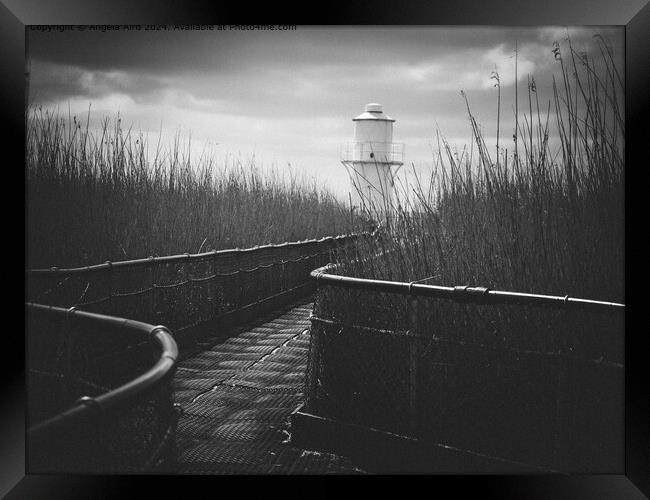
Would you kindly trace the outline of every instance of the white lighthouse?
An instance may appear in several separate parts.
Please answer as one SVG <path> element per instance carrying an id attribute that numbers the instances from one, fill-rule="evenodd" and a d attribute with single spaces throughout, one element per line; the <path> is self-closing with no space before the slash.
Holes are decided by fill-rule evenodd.
<path id="1" fill-rule="evenodd" d="M 393 201 L 394 183 L 392 167 L 403 165 L 403 144 L 392 143 L 393 133 L 393 124 L 395 120 L 383 113 L 382 105 L 377 103 L 370 103 L 365 106 L 365 112 L 354 118 L 355 127 L 354 132 L 354 140 L 343 145 L 341 152 L 341 161 L 348 170 L 350 176 L 351 186 L 350 192 L 352 204 L 360 210 L 378 218 L 384 218 Z"/>

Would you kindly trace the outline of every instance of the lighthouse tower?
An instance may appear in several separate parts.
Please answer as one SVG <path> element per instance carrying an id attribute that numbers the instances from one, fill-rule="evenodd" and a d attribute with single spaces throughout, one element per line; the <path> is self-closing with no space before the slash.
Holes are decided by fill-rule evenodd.
<path id="1" fill-rule="evenodd" d="M 393 124 L 395 120 L 383 113 L 382 105 L 377 103 L 370 103 L 365 106 L 365 112 L 352 119 L 355 125 L 353 141 L 343 145 L 341 152 L 341 161 L 349 172 L 351 185 L 350 192 L 352 205 L 376 218 L 383 219 L 392 206 L 394 187 L 394 181 L 392 168 L 403 164 L 403 144 L 392 143 L 393 133 Z"/>

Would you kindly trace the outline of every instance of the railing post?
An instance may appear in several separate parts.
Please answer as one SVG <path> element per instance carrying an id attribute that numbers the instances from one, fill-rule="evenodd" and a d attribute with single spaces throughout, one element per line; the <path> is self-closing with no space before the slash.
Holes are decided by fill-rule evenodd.
<path id="1" fill-rule="evenodd" d="M 560 472 L 569 472 L 570 463 L 568 453 L 571 448 L 569 441 L 570 437 L 568 417 L 569 419 L 569 405 L 570 401 L 569 386 L 569 365 L 570 361 L 567 356 L 560 355 L 558 358 L 558 369 L 556 383 L 556 408 L 555 421 L 554 444 L 554 469 Z"/>
<path id="2" fill-rule="evenodd" d="M 185 324 L 176 326 L 180 329 L 193 323 L 192 317 L 190 316 L 188 304 L 192 299 L 193 294 L 194 290 L 193 285 L 191 282 L 184 285 L 186 291 L 183 295 L 182 299 L 175 297 L 176 300 L 183 300 L 183 309 L 185 317 Z M 182 274 L 184 283 L 190 280 L 190 274 L 189 268 L 191 259 L 190 254 L 185 252 L 186 262 L 182 264 Z"/>
<path id="3" fill-rule="evenodd" d="M 64 387 L 66 387 L 66 394 L 70 389 L 73 378 L 76 383 L 78 373 L 74 370 L 80 368 L 73 361 L 74 356 L 73 352 L 75 339 L 75 333 L 73 319 L 73 315 L 76 311 L 76 307 L 70 307 L 65 314 L 65 325 L 63 329 L 62 343 L 64 351 L 65 362 L 62 370 L 63 374 L 68 380 L 64 382 Z M 67 394 L 68 398 L 71 394 Z"/>
<path id="4" fill-rule="evenodd" d="M 150 257 L 151 262 L 149 266 L 150 272 L 151 301 L 150 308 L 151 306 L 150 313 L 150 321 L 155 322 L 156 306 L 156 294 L 155 271 L 155 256 Z"/>
<path id="5" fill-rule="evenodd" d="M 317 395 L 320 348 L 319 341 L 320 343 L 321 328 L 324 328 L 322 324 L 314 328 L 315 322 L 312 318 L 311 321 L 309 339 L 310 344 L 308 350 L 307 371 L 305 397 L 305 408 L 308 412 L 317 413 L 318 393 Z M 313 311 L 316 312 L 318 309 L 323 291 L 316 279 L 316 289 L 314 299 Z"/>
<path id="6" fill-rule="evenodd" d="M 281 258 L 281 275 L 279 281 L 280 284 L 279 289 L 277 293 L 285 292 L 288 288 L 287 283 L 288 285 L 288 280 L 286 274 L 286 267 L 287 261 L 283 258 Z"/>
<path id="7" fill-rule="evenodd" d="M 215 291 L 217 287 L 216 286 L 216 277 L 208 282 L 208 316 L 207 320 L 212 321 L 215 317 L 215 309 L 217 304 Z M 217 274 L 216 257 L 216 250 L 217 249 L 213 250 L 213 255 L 211 259 L 211 268 L 212 276 L 215 276 Z M 209 303 L 212 302 L 212 304 Z"/>
<path id="8" fill-rule="evenodd" d="M 234 306 L 235 310 L 241 309 L 242 305 L 243 295 L 241 275 L 242 271 L 241 264 L 241 251 L 238 247 L 235 259 L 236 263 L 236 273 L 234 277 Z"/>
<path id="9" fill-rule="evenodd" d="M 411 303 L 410 324 L 408 340 L 409 354 L 409 415 L 410 431 L 413 437 L 418 437 L 419 431 L 417 406 L 418 378 L 418 335 L 417 331 L 418 325 L 418 302 L 417 298 L 411 298 Z"/>
<path id="10" fill-rule="evenodd" d="M 109 302 L 109 310 L 111 314 L 114 312 L 113 295 L 113 266 L 111 261 L 105 261 L 108 266 L 108 274 Z"/>

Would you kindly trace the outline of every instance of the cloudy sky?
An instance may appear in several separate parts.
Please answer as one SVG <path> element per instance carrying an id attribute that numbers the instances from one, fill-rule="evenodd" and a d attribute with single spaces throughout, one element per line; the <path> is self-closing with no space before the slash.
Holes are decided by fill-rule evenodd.
<path id="1" fill-rule="evenodd" d="M 367 102 L 382 102 L 385 112 L 396 120 L 393 141 L 404 143 L 406 162 L 424 171 L 431 167 L 436 127 L 457 147 L 470 143 L 470 129 L 464 101 L 459 91 L 463 90 L 490 143 L 496 134 L 496 90 L 490 76 L 496 68 L 501 78 L 502 105 L 501 144 L 512 142 L 515 65 L 514 50 L 517 41 L 520 100 L 526 89 L 528 75 L 534 76 L 541 104 L 552 98 L 552 75 L 560 70 L 552 55 L 553 41 L 564 43 L 568 31 L 575 49 L 593 52 L 597 50 L 592 36 L 598 32 L 611 42 L 621 71 L 623 67 L 624 32 L 622 27 L 551 27 L 529 28 L 493 27 L 299 27 L 294 31 L 98 31 L 28 32 L 31 63 L 30 103 L 85 117 L 91 103 L 91 127 L 119 112 L 123 123 L 147 134 L 155 143 L 162 127 L 163 140 L 170 141 L 176 133 L 192 138 L 193 154 L 207 148 L 219 162 L 238 156 L 245 160 L 254 155 L 258 164 L 287 169 L 315 178 L 341 196 L 348 191 L 347 173 L 339 161 L 340 144 L 353 139 L 353 117 L 361 113 Z"/>

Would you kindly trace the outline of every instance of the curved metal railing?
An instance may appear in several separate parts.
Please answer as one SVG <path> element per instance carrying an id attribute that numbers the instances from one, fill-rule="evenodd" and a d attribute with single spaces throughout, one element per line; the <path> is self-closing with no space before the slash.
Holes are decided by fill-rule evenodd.
<path id="1" fill-rule="evenodd" d="M 450 446 L 463 451 L 469 460 L 476 452 L 493 458 L 496 472 L 502 460 L 551 471 L 595 473 L 621 467 L 623 422 L 620 411 L 623 406 L 624 348 L 624 320 L 625 304 L 571 297 L 493 290 L 483 287 L 430 285 L 417 282 L 398 282 L 339 275 L 340 265 L 328 264 L 309 273 L 317 287 L 306 381 L 306 411 L 315 415 L 416 438 L 443 447 Z"/>
<path id="2" fill-rule="evenodd" d="M 335 271 L 337 266 L 332 263 L 314 270 L 309 274 L 318 283 L 322 282 L 332 286 L 398 294 L 423 297 L 439 298 L 464 303 L 489 304 L 538 305 L 555 307 L 624 312 L 626 306 L 621 303 L 578 298 L 567 296 L 556 296 L 517 292 L 492 290 L 484 287 L 427 285 L 416 282 L 401 282 L 382 280 L 357 278 L 353 277 L 333 274 L 328 271 Z"/>
<path id="3" fill-rule="evenodd" d="M 366 237 L 372 234 L 368 232 L 363 233 L 324 237 L 319 239 L 313 239 L 275 244 L 270 244 L 241 249 L 241 248 L 218 250 L 194 254 L 187 253 L 161 257 L 151 256 L 147 258 L 111 262 L 74 268 L 64 268 L 52 267 L 48 269 L 26 269 L 26 275 L 64 275 L 106 270 L 146 267 L 156 263 L 166 264 L 209 259 L 211 260 L 242 256 L 253 256 L 271 251 L 296 249 L 303 248 L 309 245 L 320 246 L 325 246 L 329 244 L 333 246 L 354 240 L 359 237 Z"/>
<path id="4" fill-rule="evenodd" d="M 65 269 L 26 269 L 27 286 L 30 300 L 38 303 L 82 309 L 103 314 L 124 316 L 153 324 L 164 324 L 174 331 L 176 340 L 181 343 L 194 340 L 208 322 L 214 322 L 219 328 L 240 318 L 242 314 L 260 313 L 274 308 L 312 291 L 314 287 L 309 277 L 309 271 L 330 261 L 338 248 L 351 244 L 359 237 L 369 237 L 370 232 L 241 249 L 234 249 L 132 260 Z"/>
<path id="5" fill-rule="evenodd" d="M 69 393 L 85 388 L 97 394 L 78 394 L 74 403 L 55 409 L 55 414 L 36 422 L 30 420 L 27 435 L 30 469 L 35 472 L 141 472 L 166 467 L 173 459 L 172 453 L 177 413 L 173 406 L 171 383 L 178 358 L 178 348 L 170 331 L 166 328 L 128 319 L 32 303 L 26 303 L 28 318 L 33 327 L 28 342 L 28 378 L 41 377 L 41 384 L 38 388 L 27 386 L 31 403 L 28 415 L 52 413 L 47 403 L 39 400 L 46 392 Z M 131 357 L 125 365 L 116 367 L 117 373 L 103 373 L 100 381 L 92 380 L 92 365 L 105 357 Z M 122 337 L 116 346 L 111 345 L 106 349 L 88 349 L 95 344 L 90 333 L 99 330 Z M 131 448 L 112 447 L 117 432 L 131 437 Z M 138 443 L 144 431 L 141 426 L 155 424 L 156 428 L 147 443 Z M 56 344 L 66 344 L 67 356 L 57 354 Z M 87 366 L 62 366 L 65 362 L 76 363 L 83 359 Z M 38 330 L 39 320 L 42 328 L 52 328 L 46 335 Z M 91 357 L 79 356 L 73 361 L 75 350 Z M 42 384 L 43 374 L 48 374 L 49 384 Z M 149 358 L 150 367 L 139 366 Z M 120 420 L 120 413 L 128 414 L 128 418 Z M 139 348 L 141 353 L 134 357 L 133 353 Z M 73 339 L 75 330 L 81 333 Z M 33 389 L 39 394 L 31 394 L 29 389 Z M 122 380 L 125 371 L 128 380 Z M 154 358 L 149 357 L 153 348 Z"/>
<path id="6" fill-rule="evenodd" d="M 220 321 L 219 325 L 275 307 L 313 289 L 308 271 L 331 259 L 335 250 L 371 233 L 361 233 L 263 246 L 113 262 L 74 268 L 27 269 L 26 274 L 30 302 L 26 304 L 29 320 L 38 317 L 42 323 L 32 321 L 28 333 L 30 386 L 28 411 L 32 416 L 28 433 L 30 469 L 35 472 L 122 472 L 145 471 L 173 462 L 175 418 L 171 380 L 178 354 L 177 343 L 192 342 L 211 321 Z M 137 351 L 150 349 L 149 341 L 158 349 L 156 362 L 143 372 L 136 369 L 152 361 Z M 160 323 L 168 324 L 174 332 L 174 338 L 166 327 L 153 325 Z M 97 329 L 110 330 L 110 335 L 98 335 Z M 72 335 L 74 329 L 85 331 L 85 335 Z M 133 444 L 123 440 L 123 436 L 132 436 Z M 61 408 L 61 398 L 62 394 L 67 406 Z M 120 360 L 121 354 L 133 362 Z M 102 367 L 92 367 L 95 359 Z"/>

